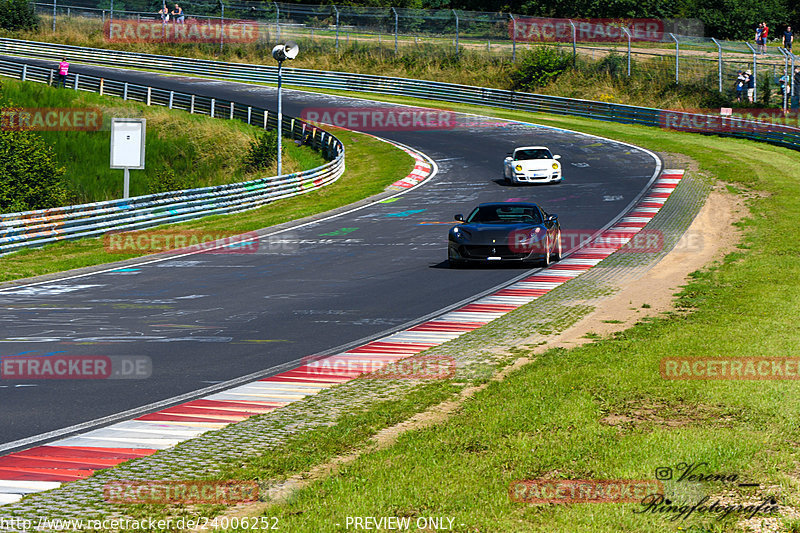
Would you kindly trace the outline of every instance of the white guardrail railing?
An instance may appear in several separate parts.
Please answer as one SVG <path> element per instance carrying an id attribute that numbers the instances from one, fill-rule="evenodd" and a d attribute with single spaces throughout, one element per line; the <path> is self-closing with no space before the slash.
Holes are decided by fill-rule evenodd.
<path id="1" fill-rule="evenodd" d="M 341 141 L 331 134 L 299 119 L 283 116 L 283 135 L 302 141 L 322 153 L 329 162 L 314 169 L 278 176 L 265 177 L 246 182 L 160 193 L 129 198 L 0 215 L 0 255 L 27 247 L 41 246 L 61 240 L 100 236 L 110 231 L 143 229 L 163 224 L 174 223 L 212 215 L 230 213 L 256 208 L 279 199 L 306 193 L 334 182 L 343 174 L 345 166 L 345 151 Z M 277 117 L 266 110 L 228 101 L 84 75 L 70 75 L 67 82 L 68 87 L 122 98 L 226 119 L 237 119 L 267 129 L 277 129 Z M 0 61 L 0 75 L 34 82 L 53 83 L 53 70 L 9 61 Z"/>

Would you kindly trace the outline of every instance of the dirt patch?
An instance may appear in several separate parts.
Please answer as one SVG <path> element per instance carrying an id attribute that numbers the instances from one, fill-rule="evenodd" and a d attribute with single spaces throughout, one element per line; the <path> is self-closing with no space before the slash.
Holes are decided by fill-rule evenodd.
<path id="1" fill-rule="evenodd" d="M 674 310 L 674 295 L 686 281 L 688 275 L 721 258 L 736 248 L 741 232 L 732 225 L 748 213 L 741 197 L 727 192 L 724 185 L 716 185 L 695 219 L 674 249 L 642 277 L 629 283 L 613 296 L 598 303 L 594 312 L 544 345 L 538 346 L 534 353 L 541 353 L 553 347 L 571 348 L 628 328 L 644 318 Z"/>
<path id="2" fill-rule="evenodd" d="M 698 404 L 698 405 L 655 403 L 651 402 L 647 404 L 634 404 L 626 406 L 617 413 L 610 413 L 601 419 L 601 423 L 616 427 L 621 430 L 630 430 L 643 427 L 666 427 L 670 428 L 688 426 L 694 424 L 703 424 L 705 428 L 712 424 L 716 427 L 725 426 L 737 418 L 730 414 L 725 414 L 725 409 L 711 405 Z"/>

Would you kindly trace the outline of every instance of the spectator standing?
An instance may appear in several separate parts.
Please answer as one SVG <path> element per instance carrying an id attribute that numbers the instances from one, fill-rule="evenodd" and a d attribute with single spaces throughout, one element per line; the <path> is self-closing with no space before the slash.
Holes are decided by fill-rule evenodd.
<path id="1" fill-rule="evenodd" d="M 756 29 L 755 37 L 756 49 L 759 53 L 761 50 L 763 34 L 763 23 L 759 23 Z"/>
<path id="2" fill-rule="evenodd" d="M 782 43 L 784 48 L 791 53 L 792 48 L 793 34 L 791 26 L 787 26 L 783 33 Z"/>
<path id="3" fill-rule="evenodd" d="M 63 58 L 59 64 L 58 71 L 58 81 L 57 79 L 56 88 L 60 83 L 63 88 L 66 88 L 66 82 L 69 70 L 69 64 L 66 58 Z"/>
<path id="4" fill-rule="evenodd" d="M 175 4 L 174 9 L 171 13 L 173 18 L 173 22 L 180 24 L 184 24 L 184 16 L 182 8 L 177 4 Z"/>
<path id="5" fill-rule="evenodd" d="M 165 4 L 164 4 L 160 10 L 158 12 L 161 18 L 162 24 L 166 24 L 169 20 L 169 11 Z"/>
<path id="6" fill-rule="evenodd" d="M 743 71 L 740 69 L 737 73 L 737 78 L 735 86 L 736 94 L 736 101 L 741 102 L 745 86 L 746 78 Z"/>
<path id="7" fill-rule="evenodd" d="M 767 51 L 766 48 L 769 32 L 769 28 L 766 22 L 762 22 L 762 54 L 766 54 Z"/>
<path id="8" fill-rule="evenodd" d="M 779 79 L 778 83 L 781 89 L 781 93 L 782 97 L 781 105 L 785 108 L 788 104 L 789 94 L 791 86 L 791 78 L 789 74 L 785 68 L 783 74 Z"/>
<path id="9" fill-rule="evenodd" d="M 747 92 L 747 97 L 749 102 L 754 102 L 755 82 L 755 78 L 751 70 L 745 70 L 745 81 Z"/>

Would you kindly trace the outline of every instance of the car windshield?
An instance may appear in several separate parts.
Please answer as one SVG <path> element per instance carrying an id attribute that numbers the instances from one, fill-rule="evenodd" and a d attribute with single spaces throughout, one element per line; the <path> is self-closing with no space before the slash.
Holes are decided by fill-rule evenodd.
<path id="1" fill-rule="evenodd" d="M 545 149 L 523 149 L 515 151 L 515 160 L 525 160 L 548 159 L 552 159 L 553 157 L 549 150 Z"/>
<path id="2" fill-rule="evenodd" d="M 491 224 L 502 224 L 517 223 L 521 222 L 533 224 L 540 224 L 542 221 L 540 213 L 537 208 L 529 206 L 499 205 L 490 205 L 477 207 L 470 215 L 467 220 L 468 223 Z"/>

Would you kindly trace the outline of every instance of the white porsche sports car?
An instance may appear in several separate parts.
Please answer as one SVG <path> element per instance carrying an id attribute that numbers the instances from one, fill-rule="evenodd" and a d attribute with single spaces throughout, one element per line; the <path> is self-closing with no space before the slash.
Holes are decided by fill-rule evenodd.
<path id="1" fill-rule="evenodd" d="M 547 183 L 560 182 L 562 178 L 562 170 L 559 160 L 561 155 L 554 155 L 547 147 L 541 146 L 517 147 L 504 161 L 504 177 L 507 183 L 513 184 L 526 183 Z"/>

